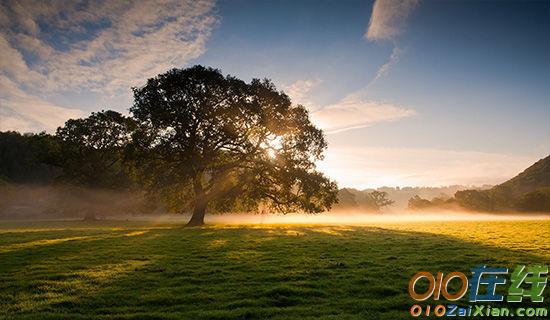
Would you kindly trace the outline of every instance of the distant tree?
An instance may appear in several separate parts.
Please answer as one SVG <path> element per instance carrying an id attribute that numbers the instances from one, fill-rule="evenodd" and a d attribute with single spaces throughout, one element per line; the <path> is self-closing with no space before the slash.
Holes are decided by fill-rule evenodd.
<path id="1" fill-rule="evenodd" d="M 341 209 L 345 209 L 356 208 L 358 207 L 358 203 L 357 203 L 355 194 L 345 187 L 344 189 L 340 189 L 338 192 L 338 202 L 336 206 L 334 207 Z"/>
<path id="2" fill-rule="evenodd" d="M 457 191 L 455 194 L 455 198 L 457 202 L 461 207 L 472 210 L 477 211 L 492 211 L 494 207 L 492 199 L 488 191 L 472 190 L 464 190 L 462 191 Z"/>
<path id="3" fill-rule="evenodd" d="M 53 182 L 59 175 L 62 169 L 59 167 L 60 151 L 59 143 L 56 138 L 43 132 L 36 134 L 22 134 L 12 131 L 0 132 L 0 175 L 6 182 L 17 183 L 22 183 L 45 184 Z"/>
<path id="4" fill-rule="evenodd" d="M 496 211 L 502 211 L 513 210 L 518 197 L 518 195 L 514 194 L 510 186 L 505 184 L 501 184 L 503 185 L 498 185 L 488 190 L 482 191 L 489 197 L 491 204 L 490 203 L 491 210 Z"/>
<path id="5" fill-rule="evenodd" d="M 520 210 L 524 211 L 539 212 L 550 212 L 550 188 L 540 188 L 540 189 L 527 193 L 518 201 L 516 207 Z"/>
<path id="6" fill-rule="evenodd" d="M 277 90 L 271 81 L 254 79 L 249 84 L 230 76 L 224 77 L 219 70 L 197 66 L 186 69 L 174 69 L 148 80 L 145 86 L 133 89 L 135 102 L 130 111 L 139 124 L 139 129 L 134 136 L 134 157 L 142 182 L 152 190 L 170 190 L 181 196 L 180 206 L 193 207 L 193 214 L 187 226 L 203 225 L 207 208 L 212 211 L 223 212 L 237 209 L 254 210 L 264 206 L 284 213 L 293 211 L 320 212 L 329 209 L 337 199 L 337 185 L 316 171 L 315 161 L 321 159 L 323 151 L 327 145 L 322 131 L 311 123 L 306 109 L 300 105 L 293 105 L 287 95 Z"/>
<path id="7" fill-rule="evenodd" d="M 430 200 L 424 199 L 417 195 L 414 195 L 416 196 L 410 198 L 408 202 L 408 208 L 412 210 L 419 210 L 428 208 L 432 206 L 432 204 Z"/>
<path id="8" fill-rule="evenodd" d="M 133 120 L 117 112 L 109 111 L 94 112 L 87 118 L 68 120 L 63 127 L 57 129 L 56 136 L 61 142 L 62 163 L 63 171 L 62 180 L 67 183 L 79 187 L 105 189 L 120 189 L 129 187 L 132 183 L 128 169 L 124 162 L 124 152 L 131 138 L 131 134 L 135 128 L 135 124 Z M 95 219 L 95 212 L 90 209 L 86 214 L 85 219 Z M 81 192 L 83 198 L 89 193 Z M 91 203 L 95 199 L 88 199 Z"/>
<path id="9" fill-rule="evenodd" d="M 388 198 L 388 193 L 384 191 L 378 191 L 376 190 L 371 192 L 367 195 L 372 199 L 372 202 L 377 210 L 379 210 L 387 206 L 393 205 L 394 201 L 389 199 Z"/>
<path id="10" fill-rule="evenodd" d="M 440 194 L 440 196 L 432 198 L 432 200 L 425 199 L 420 197 L 421 196 L 416 195 L 410 198 L 408 202 L 408 208 L 411 210 L 415 210 L 436 209 L 434 208 L 443 209 L 452 209 L 456 207 L 456 198 L 450 197 L 445 194 Z"/>
<path id="11" fill-rule="evenodd" d="M 434 197 L 430 202 L 432 206 L 439 207 L 441 207 L 447 204 L 448 199 L 447 199 L 440 197 Z"/>
<path id="12" fill-rule="evenodd" d="M 105 188 L 116 188 L 130 183 L 123 161 L 124 151 L 130 140 L 132 131 L 135 126 L 133 120 L 117 112 L 109 110 L 107 111 L 95 112 L 86 118 L 68 120 L 63 127 L 57 129 L 56 136 L 60 139 L 63 158 L 63 177 L 65 181 L 90 187 Z"/>

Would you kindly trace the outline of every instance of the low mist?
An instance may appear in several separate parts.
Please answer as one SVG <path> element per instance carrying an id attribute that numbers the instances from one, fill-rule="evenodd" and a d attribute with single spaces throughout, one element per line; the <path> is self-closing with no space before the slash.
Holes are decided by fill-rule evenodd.
<path id="1" fill-rule="evenodd" d="M 14 184 L 0 185 L 0 218 L 5 219 L 72 219 L 90 217 L 100 219 L 131 216 L 148 212 L 158 212 L 145 198 L 143 194 L 129 191 L 116 191 L 101 189 L 95 189 L 64 185 L 49 186 Z"/>
<path id="2" fill-rule="evenodd" d="M 412 212 L 404 211 L 401 213 L 376 213 L 346 212 L 329 212 L 318 214 L 289 214 L 285 215 L 277 214 L 270 215 L 250 214 L 240 214 L 212 215 L 207 217 L 206 222 L 212 224 L 305 224 L 328 225 L 366 225 L 376 223 L 406 223 L 430 221 L 471 221 L 524 220 L 545 220 L 550 219 L 550 216 L 546 214 L 528 213 L 507 213 L 503 214 L 470 212 L 464 211 L 454 211 L 442 210 L 440 211 L 416 211 Z"/>
<path id="3" fill-rule="evenodd" d="M 139 220 L 184 223 L 189 219 L 189 214 L 179 214 L 167 213 L 160 205 L 153 203 L 142 194 L 128 191 L 119 191 L 101 190 L 64 185 L 54 186 L 10 185 L 0 186 L 0 219 L 18 220 L 23 219 L 43 220 L 54 219 L 64 219 L 71 220 L 89 218 L 101 220 Z M 379 212 L 368 212 L 359 210 L 338 210 L 317 214 L 255 214 L 247 213 L 207 214 L 205 223 L 212 224 L 306 224 L 327 225 L 365 225 L 375 223 L 404 223 L 428 221 L 508 220 L 550 219 L 549 214 L 523 213 L 483 213 L 467 211 L 438 209 L 419 211 L 400 210 L 396 209 Z"/>

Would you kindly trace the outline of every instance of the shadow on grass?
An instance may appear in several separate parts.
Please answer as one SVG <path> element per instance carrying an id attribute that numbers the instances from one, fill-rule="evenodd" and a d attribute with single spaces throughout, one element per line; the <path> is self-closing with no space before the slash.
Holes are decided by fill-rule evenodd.
<path id="1" fill-rule="evenodd" d="M 132 237 L 117 237 L 85 241 L 62 242 L 38 249 L 28 249 L 1 254 L 2 261 L 11 260 L 6 270 L 4 262 L 0 262 L 3 284 L 0 291 L 3 297 L 0 307 L 21 318 L 101 318 L 170 319 L 405 319 L 413 302 L 408 296 L 407 285 L 412 275 L 419 271 L 442 272 L 461 271 L 468 274 L 471 267 L 481 264 L 513 268 L 516 264 L 550 264 L 549 258 L 507 249 L 484 245 L 435 234 L 368 227 L 277 227 L 178 229 L 155 230 Z M 105 270 L 105 277 L 98 280 L 92 274 Z M 83 277 L 84 284 L 71 282 L 75 276 Z M 27 300 L 22 309 L 18 296 Z M 82 289 L 71 290 L 71 285 L 81 285 Z M 42 256 L 38 259 L 34 256 L 38 251 Z M 15 292 L 14 298 L 6 297 Z M 49 280 L 49 287 L 43 284 Z"/>
<path id="2" fill-rule="evenodd" d="M 66 231 L 41 232 L 45 240 L 35 240 L 8 244 L 0 253 L 0 318 L 16 314 L 27 314 L 32 318 L 41 318 L 35 313 L 54 304 L 74 303 L 83 296 L 92 294 L 98 290 L 109 285 L 111 281 L 148 263 L 155 255 L 144 256 L 139 252 L 139 248 L 146 246 L 146 242 L 159 236 L 150 230 L 135 230 L 125 229 L 99 233 L 95 230 L 79 231 L 83 236 L 66 237 Z M 36 237 L 36 232 L 32 232 L 32 238 Z"/>

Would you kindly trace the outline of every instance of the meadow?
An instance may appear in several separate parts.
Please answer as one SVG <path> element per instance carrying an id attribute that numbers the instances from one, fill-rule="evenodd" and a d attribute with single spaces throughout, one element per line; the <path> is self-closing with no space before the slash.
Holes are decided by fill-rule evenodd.
<path id="1" fill-rule="evenodd" d="M 512 268 L 519 264 L 550 264 L 550 221 L 461 221 L 400 223 L 379 223 L 361 226 L 309 225 L 214 225 L 201 228 L 183 228 L 181 224 L 128 221 L 0 222 L 0 318 L 7 319 L 405 319 L 413 302 L 407 292 L 408 280 L 418 271 L 461 271 L 468 274 L 471 267 L 482 264 Z M 544 293 L 546 307 L 550 298 L 548 289 Z"/>

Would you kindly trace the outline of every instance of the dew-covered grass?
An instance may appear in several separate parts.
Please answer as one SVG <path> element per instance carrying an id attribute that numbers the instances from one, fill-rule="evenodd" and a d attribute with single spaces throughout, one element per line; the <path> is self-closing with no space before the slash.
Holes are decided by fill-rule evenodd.
<path id="1" fill-rule="evenodd" d="M 0 222 L 0 318 L 12 319 L 399 319 L 410 318 L 407 311 L 414 302 L 407 293 L 408 280 L 418 271 L 442 272 L 461 271 L 468 274 L 471 267 L 482 264 L 512 268 L 519 264 L 550 264 L 550 221 L 481 221 L 402 223 L 382 223 L 363 226 L 279 225 L 215 225 L 202 228 L 184 229 L 181 224 L 126 221 L 79 222 Z M 544 306 L 548 305 L 550 290 L 546 290 Z"/>

